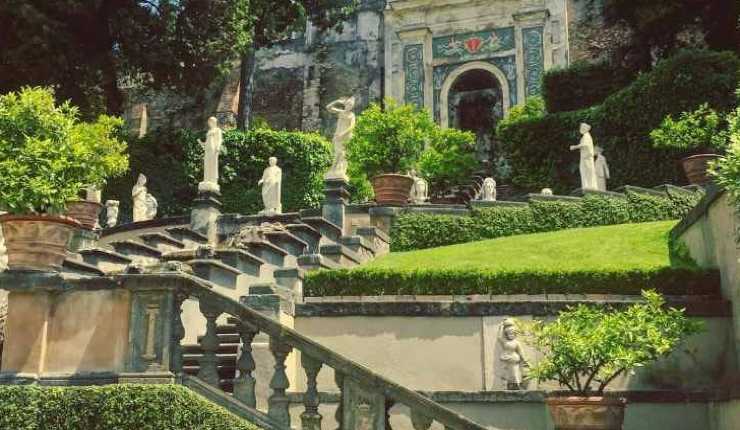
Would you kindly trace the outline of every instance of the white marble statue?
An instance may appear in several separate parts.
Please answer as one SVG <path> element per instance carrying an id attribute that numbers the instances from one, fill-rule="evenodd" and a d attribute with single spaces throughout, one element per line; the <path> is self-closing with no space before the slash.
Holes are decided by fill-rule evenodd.
<path id="1" fill-rule="evenodd" d="M 429 190 L 428 182 L 424 178 L 417 176 L 417 172 L 414 170 L 409 171 L 409 175 L 413 180 L 413 182 L 410 194 L 410 200 L 412 204 L 423 204 L 429 200 L 428 194 Z"/>
<path id="2" fill-rule="evenodd" d="M 326 179 L 347 179 L 347 163 L 345 149 L 346 143 L 351 139 L 356 122 L 355 115 L 353 111 L 355 103 L 355 97 L 347 97 L 332 102 L 325 108 L 330 112 L 336 114 L 338 117 L 336 129 L 332 141 L 333 145 L 334 157 L 333 163 L 330 169 L 325 176 Z"/>
<path id="3" fill-rule="evenodd" d="M 155 197 L 151 194 L 147 193 L 146 198 L 146 220 L 151 220 L 155 218 L 157 214 L 158 208 L 158 202 Z"/>
<path id="4" fill-rule="evenodd" d="M 106 226 L 109 228 L 117 226 L 119 211 L 119 206 L 120 202 L 117 200 L 108 200 L 105 202 L 106 212 Z"/>
<path id="5" fill-rule="evenodd" d="M 146 221 L 147 219 L 147 207 L 146 203 L 147 199 L 147 189 L 146 187 L 147 179 L 145 175 L 139 174 L 137 181 L 132 190 L 133 206 L 133 222 Z"/>
<path id="6" fill-rule="evenodd" d="M 546 196 L 553 196 L 554 194 L 552 189 L 550 188 L 543 188 L 540 193 L 541 195 Z"/>
<path id="7" fill-rule="evenodd" d="M 262 186 L 262 197 L 264 206 L 264 210 L 259 213 L 263 215 L 272 215 L 282 213 L 281 194 L 282 171 L 277 165 L 277 157 L 270 157 L 268 161 L 270 165 L 264 170 L 263 175 L 257 184 Z"/>
<path id="8" fill-rule="evenodd" d="M 496 182 L 492 177 L 488 177 L 484 179 L 482 187 L 480 199 L 482 201 L 496 201 L 497 197 Z"/>
<path id="9" fill-rule="evenodd" d="M 580 150 L 580 162 L 581 190 L 597 190 L 597 185 L 594 158 L 594 146 L 592 137 L 590 133 L 591 127 L 585 123 L 580 124 L 580 132 L 582 136 L 578 145 L 571 145 L 569 150 Z"/>
<path id="10" fill-rule="evenodd" d="M 223 135 L 222 131 L 218 126 L 217 118 L 211 116 L 208 120 L 208 125 L 209 129 L 206 136 L 206 142 L 198 140 L 204 151 L 204 179 L 198 186 L 199 191 L 220 192 L 219 179 L 219 155 L 222 147 Z"/>
<path id="11" fill-rule="evenodd" d="M 93 185 L 89 185 L 91 186 L 86 187 L 86 200 L 90 202 L 101 203 L 102 201 L 102 193 L 100 189 Z"/>
<path id="12" fill-rule="evenodd" d="M 511 319 L 507 318 L 499 325 L 498 339 L 500 350 L 499 360 L 503 366 L 502 373 L 500 377 L 506 385 L 506 390 L 519 390 L 523 388 L 524 377 L 523 368 L 530 367 L 524 355 L 521 345 L 517 339 L 517 331 L 515 322 Z"/>
<path id="13" fill-rule="evenodd" d="M 601 191 L 607 191 L 607 181 L 610 177 L 610 173 L 608 164 L 607 160 L 603 154 L 603 149 L 599 146 L 595 146 L 594 149 L 596 154 L 595 163 L 595 169 L 596 177 L 597 189 Z"/>

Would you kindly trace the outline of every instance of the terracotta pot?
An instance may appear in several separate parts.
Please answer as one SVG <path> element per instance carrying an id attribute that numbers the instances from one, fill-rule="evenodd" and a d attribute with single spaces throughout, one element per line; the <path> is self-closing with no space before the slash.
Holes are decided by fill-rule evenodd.
<path id="1" fill-rule="evenodd" d="M 14 270 L 59 271 L 66 256 L 67 245 L 73 233 L 80 225 L 77 221 L 70 218 L 40 215 L 1 215 L 0 219 L 8 260 L 8 268 Z"/>
<path id="2" fill-rule="evenodd" d="M 708 154 L 700 154 L 687 157 L 681 160 L 682 165 L 689 182 L 694 185 L 705 185 L 709 183 L 711 179 L 707 172 L 709 162 L 720 157 L 715 154 Z"/>
<path id="3" fill-rule="evenodd" d="M 371 178 L 377 204 L 382 205 L 390 205 L 405 206 L 409 198 L 411 188 L 413 184 L 413 179 L 409 176 L 397 174 L 382 174 Z"/>
<path id="4" fill-rule="evenodd" d="M 622 398 L 590 397 L 577 397 L 548 397 L 546 401 L 556 430 L 622 430 L 626 400 Z"/>
<path id="5" fill-rule="evenodd" d="M 95 202 L 81 200 L 79 201 L 74 201 L 68 202 L 66 212 L 67 216 L 80 222 L 82 228 L 89 230 L 93 230 L 98 223 L 99 216 L 103 206 L 99 203 Z"/>

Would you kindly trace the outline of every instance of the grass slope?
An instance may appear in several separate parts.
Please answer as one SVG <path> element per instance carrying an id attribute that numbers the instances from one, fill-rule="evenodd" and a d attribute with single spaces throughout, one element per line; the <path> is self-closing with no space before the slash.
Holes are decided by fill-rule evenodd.
<path id="1" fill-rule="evenodd" d="M 423 269 L 480 269 L 488 271 L 551 270 L 565 271 L 627 269 L 649 269 L 670 266 L 667 235 L 676 221 L 664 221 L 639 224 L 628 224 L 600 227 L 571 229 L 545 233 L 521 235 L 408 252 L 391 253 L 363 267 L 371 269 L 414 270 Z"/>

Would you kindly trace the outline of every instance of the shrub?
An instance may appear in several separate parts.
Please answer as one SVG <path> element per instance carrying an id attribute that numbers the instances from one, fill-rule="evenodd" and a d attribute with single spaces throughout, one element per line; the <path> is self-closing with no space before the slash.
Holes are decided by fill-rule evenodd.
<path id="1" fill-rule="evenodd" d="M 375 103 L 370 105 L 358 118 L 352 139 L 347 144 L 347 157 L 350 164 L 371 178 L 376 175 L 390 173 L 405 173 L 415 167 L 419 160 L 426 144 L 430 141 L 435 128 L 434 122 L 428 112 L 418 109 L 412 105 L 398 105 L 393 99 L 386 99 L 384 108 Z"/>
<path id="2" fill-rule="evenodd" d="M 680 156 L 676 150 L 663 150 L 652 148 L 649 133 L 660 124 L 667 115 L 677 115 L 682 112 L 694 110 L 703 103 L 720 111 L 727 111 L 734 103 L 733 91 L 737 86 L 740 61 L 733 53 L 702 51 L 685 51 L 658 63 L 652 71 L 642 74 L 630 85 L 606 98 L 602 104 L 576 111 L 549 114 L 537 119 L 529 119 L 497 128 L 497 137 L 512 164 L 512 184 L 520 190 L 539 190 L 546 185 L 558 192 L 570 191 L 578 186 L 578 159 L 566 149 L 579 140 L 578 123 L 585 122 L 591 124 L 596 143 L 604 148 L 612 170 L 611 187 L 626 185 L 651 186 L 662 183 L 680 183 L 684 181 L 683 174 L 675 160 Z"/>
<path id="3" fill-rule="evenodd" d="M 647 286 L 667 294 L 686 295 L 718 294 L 719 272 L 701 270 L 684 267 L 665 267 L 657 269 L 585 271 L 544 271 L 540 270 L 509 272 L 474 270 L 460 270 L 430 269 L 413 271 L 363 268 L 358 269 L 324 270 L 307 273 L 303 283 L 306 296 L 370 296 L 393 295 L 479 295 L 534 294 L 612 294 L 636 295 Z"/>
<path id="4" fill-rule="evenodd" d="M 600 103 L 612 94 L 628 85 L 635 78 L 635 72 L 604 62 L 597 63 L 577 62 L 566 68 L 555 68 L 546 72 L 543 78 L 543 95 L 547 112 L 553 113 L 578 110 L 592 106 Z"/>
<path id="5" fill-rule="evenodd" d="M 44 387 L 32 386 L 0 386 L 0 428 L 20 430 L 58 430 L 77 429 L 84 430 L 107 429 L 145 429 L 256 430 L 255 426 L 240 419 L 183 387 L 175 385 L 116 385 L 96 387 Z"/>
<path id="6" fill-rule="evenodd" d="M 654 291 L 644 291 L 645 303 L 634 304 L 622 310 L 616 310 L 601 306 L 578 305 L 562 312 L 552 323 L 537 321 L 528 325 L 532 344 L 544 355 L 532 369 L 530 375 L 540 382 L 554 380 L 578 395 L 584 397 L 592 395 L 602 396 L 606 387 L 617 377 L 633 369 L 645 366 L 670 353 L 688 336 L 700 332 L 702 322 L 689 320 L 680 309 L 664 308 L 665 302 L 662 296 Z"/>
<path id="7" fill-rule="evenodd" d="M 429 181 L 432 193 L 438 193 L 452 186 L 461 184 L 465 181 L 469 181 L 479 164 L 475 156 L 475 136 L 471 132 L 452 129 L 442 129 L 435 126 L 435 130 L 429 146 L 423 153 L 419 164 L 421 175 Z"/>
<path id="8" fill-rule="evenodd" d="M 724 157 L 713 163 L 710 170 L 713 177 L 716 183 L 727 191 L 736 204 L 740 201 L 740 108 L 737 108 L 727 116 L 728 128 L 727 133 L 729 140 L 729 146 Z"/>
<path id="9" fill-rule="evenodd" d="M 75 199 L 82 188 L 88 185 L 101 185 L 108 177 L 123 173 L 127 168 L 126 144 L 114 138 L 116 130 L 123 122 L 119 119 L 102 115 L 95 123 L 80 123 L 78 110 L 67 102 L 56 104 L 53 89 L 27 87 L 18 92 L 13 92 L 0 96 L 0 195 L 3 208 L 12 213 L 62 213 L 67 202 Z"/>
<path id="10" fill-rule="evenodd" d="M 702 193 L 687 195 L 680 194 L 663 197 L 628 192 L 626 199 L 609 198 L 591 195 L 587 196 L 577 203 L 554 201 L 533 201 L 526 207 L 503 207 L 474 210 L 470 216 L 435 215 L 425 214 L 402 214 L 396 220 L 391 230 L 391 250 L 396 251 L 405 251 L 428 248 L 521 234 L 551 231 L 569 228 L 669 220 L 681 218 L 700 200 Z"/>
<path id="11" fill-rule="evenodd" d="M 658 128 L 651 131 L 650 137 L 655 148 L 664 149 L 674 149 L 686 153 L 701 153 L 713 150 L 723 150 L 727 143 L 727 138 L 722 127 L 721 115 L 704 103 L 695 110 L 681 113 L 677 121 L 670 115 L 665 118 Z"/>

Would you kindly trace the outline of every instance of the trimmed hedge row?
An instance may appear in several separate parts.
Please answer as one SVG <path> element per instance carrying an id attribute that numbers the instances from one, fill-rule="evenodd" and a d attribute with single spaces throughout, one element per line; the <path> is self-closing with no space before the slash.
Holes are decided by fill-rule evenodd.
<path id="1" fill-rule="evenodd" d="M 642 74 L 630 85 L 606 98 L 602 104 L 581 110 L 547 114 L 541 117 L 526 118 L 516 122 L 503 122 L 497 130 L 497 139 L 512 167 L 511 182 L 516 189 L 534 191 L 547 186 L 559 193 L 567 192 L 578 187 L 578 155 L 567 148 L 579 142 L 578 124 L 585 121 L 591 125 L 595 143 L 603 147 L 611 168 L 610 187 L 626 185 L 651 186 L 664 183 L 685 183 L 684 175 L 677 160 L 681 157 L 677 151 L 653 149 L 649 136 L 650 131 L 657 127 L 665 117 L 694 109 L 705 102 L 715 109 L 726 112 L 735 102 L 734 93 L 740 77 L 740 60 L 731 52 L 685 51 L 657 64 L 652 71 Z"/>
<path id="2" fill-rule="evenodd" d="M 599 63 L 577 62 L 566 68 L 557 68 L 547 71 L 543 78 L 543 95 L 547 111 L 553 113 L 583 109 L 600 103 L 610 95 L 628 85 L 635 78 L 635 72 L 604 62 Z"/>
<path id="3" fill-rule="evenodd" d="M 687 268 L 667 267 L 653 270 L 553 272 L 534 271 L 520 272 L 492 272 L 469 270 L 430 270 L 408 271 L 381 269 L 368 269 L 340 270 L 309 272 L 304 280 L 304 291 L 307 296 L 370 296 L 393 295 L 458 295 L 551 294 L 612 294 L 639 295 L 643 289 L 654 289 L 664 294 L 689 295 L 718 294 L 719 272 Z"/>
<path id="4" fill-rule="evenodd" d="M 405 214 L 398 217 L 391 230 L 391 251 L 408 251 L 482 240 L 514 235 L 543 232 L 571 228 L 677 219 L 682 218 L 700 199 L 703 193 L 685 194 L 672 194 L 670 198 L 627 192 L 627 199 L 609 198 L 592 195 L 587 196 L 577 203 L 554 201 L 533 201 L 526 207 L 505 207 L 474 210 L 470 216 L 433 215 L 423 214 Z"/>
<path id="5" fill-rule="evenodd" d="M 107 430 L 111 429 L 128 430 L 150 429 L 165 430 L 197 429 L 202 430 L 255 430 L 259 428 L 240 419 L 183 387 L 175 385 L 115 385 L 95 387 L 42 387 L 32 386 L 0 386 L 0 429 L 27 430 Z"/>

